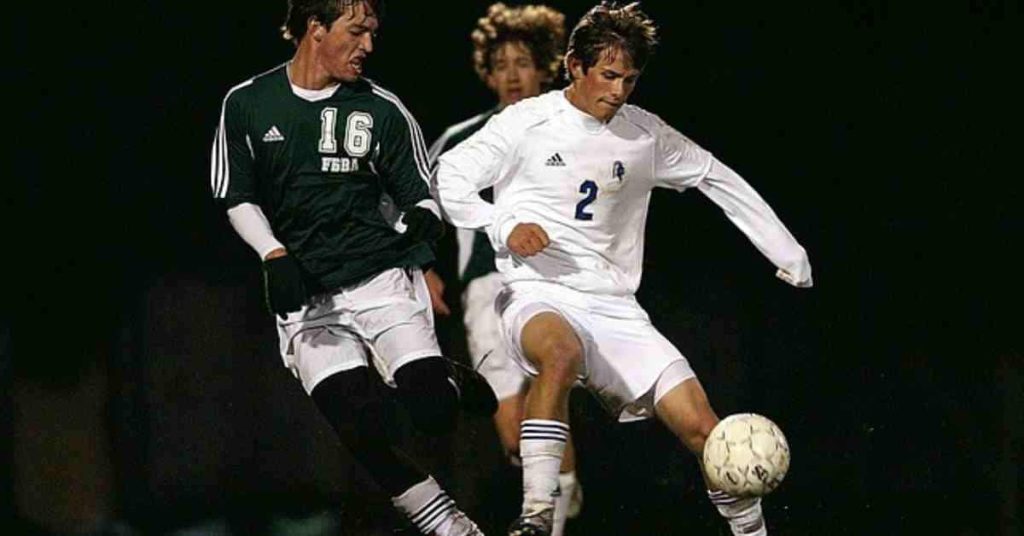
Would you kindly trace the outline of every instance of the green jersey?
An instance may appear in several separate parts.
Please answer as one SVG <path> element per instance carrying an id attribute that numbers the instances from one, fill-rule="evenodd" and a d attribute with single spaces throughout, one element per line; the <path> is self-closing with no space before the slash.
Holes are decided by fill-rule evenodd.
<path id="1" fill-rule="evenodd" d="M 385 191 L 402 211 L 430 199 L 428 154 L 417 122 L 396 96 L 367 79 L 321 91 L 308 91 L 291 85 L 285 64 L 232 88 L 225 97 L 213 148 L 211 171 L 214 197 L 225 201 L 229 207 L 244 203 L 254 203 L 264 211 L 276 238 L 294 255 L 313 289 L 326 290 L 358 281 L 389 268 L 422 265 L 433 260 L 432 248 L 426 243 L 409 241 L 385 221 L 378 204 Z"/>
<path id="2" fill-rule="evenodd" d="M 480 231 L 464 233 L 461 229 L 457 236 L 459 249 L 459 270 L 460 278 L 464 284 L 468 284 L 472 279 L 496 271 L 493 248 L 486 233 Z M 429 153 L 431 164 L 434 165 L 441 154 L 457 145 L 483 127 L 490 118 L 499 112 L 500 108 L 494 108 L 450 127 L 432 144 Z M 481 196 L 488 201 L 492 201 L 493 189 L 489 188 L 481 192 Z"/>

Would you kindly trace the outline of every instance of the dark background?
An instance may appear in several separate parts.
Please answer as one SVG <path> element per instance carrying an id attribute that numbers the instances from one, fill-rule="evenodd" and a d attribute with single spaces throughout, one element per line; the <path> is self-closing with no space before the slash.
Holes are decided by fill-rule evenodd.
<path id="1" fill-rule="evenodd" d="M 1020 5 L 1012 2 L 949 2 L 923 8 L 872 1 L 804 5 L 650 1 L 644 7 L 661 25 L 662 43 L 632 101 L 658 114 L 749 179 L 810 253 L 816 287 L 797 291 L 772 277 L 773 269 L 708 200 L 696 192 L 657 191 L 652 201 L 641 299 L 656 324 L 691 360 L 719 414 L 753 410 L 776 419 L 790 439 L 794 463 L 785 484 L 764 503 L 773 534 L 863 533 L 1018 534 L 1021 528 L 1020 462 L 1022 426 L 1020 319 L 1021 177 L 1018 164 Z M 21 22 L 6 34 L 11 60 L 7 117 L 10 185 L 2 206 L 7 234 L 2 329 L 3 431 L 0 516 L 16 519 L 23 534 L 131 530 L 157 533 L 211 523 L 245 534 L 259 533 L 324 511 L 339 512 L 344 534 L 360 534 L 395 524 L 385 499 L 348 460 L 278 359 L 271 321 L 261 308 L 258 264 L 209 197 L 209 149 L 224 93 L 232 86 L 291 57 L 290 45 L 277 37 L 285 2 L 60 6 L 11 18 Z M 587 503 L 573 534 L 723 534 L 687 456 L 657 424 L 615 426 L 585 393 L 576 393 L 573 418 Z M 468 33 L 488 2 L 392 2 L 367 73 L 400 96 L 419 121 L 429 144 L 445 127 L 493 104 L 471 69 Z M 416 445 L 465 508 L 489 528 L 502 525 L 517 501 L 513 473 L 503 467 L 489 423 L 466 420 L 457 445 Z M 460 322 L 448 318 L 438 326 L 447 353 L 465 360 Z M 553 2 L 574 24 L 590 2 Z M 440 268 L 451 274 L 454 253 L 450 233 Z M 459 288 L 449 276 L 449 304 L 457 305 Z"/>

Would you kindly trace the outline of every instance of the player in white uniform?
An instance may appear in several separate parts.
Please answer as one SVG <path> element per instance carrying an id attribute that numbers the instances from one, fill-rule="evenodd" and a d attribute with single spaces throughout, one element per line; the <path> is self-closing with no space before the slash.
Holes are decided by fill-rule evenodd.
<path id="1" fill-rule="evenodd" d="M 811 287 L 811 270 L 806 253 L 757 192 L 734 171 L 653 114 L 626 103 L 656 43 L 654 23 L 634 3 L 624 7 L 605 2 L 589 11 L 571 33 L 565 63 L 571 86 L 508 107 L 473 136 L 439 159 L 437 183 L 443 210 L 457 227 L 486 230 L 496 251 L 496 263 L 507 282 L 497 302 L 509 348 L 534 378 L 530 385 L 519 446 L 524 468 L 523 515 L 510 527 L 509 535 L 549 535 L 558 468 L 568 434 L 568 390 L 580 380 L 622 421 L 657 416 L 699 458 L 708 434 L 718 419 L 685 357 L 655 329 L 634 296 L 640 281 L 647 210 L 652 188 L 697 189 L 722 208 L 728 217 L 777 268 L 776 275 L 796 287 Z M 736 535 L 767 535 L 759 499 L 731 497 L 709 489 L 710 498 Z M 485 202 L 477 192 L 493 186 L 494 204 Z"/>
<path id="2" fill-rule="evenodd" d="M 432 163 L 443 153 L 475 133 L 495 114 L 524 98 L 534 97 L 550 87 L 557 77 L 565 46 L 564 15 L 556 9 L 543 5 L 508 6 L 501 2 L 490 5 L 485 16 L 479 19 L 471 35 L 474 67 L 479 77 L 494 93 L 498 100 L 496 107 L 449 127 L 432 145 L 429 154 Z M 501 321 L 494 307 L 495 299 L 502 288 L 503 276 L 495 268 L 494 252 L 486 233 L 459 228 L 458 233 L 458 274 L 464 289 L 462 296 L 467 344 L 474 366 L 488 381 L 499 400 L 494 422 L 498 437 L 510 460 L 518 465 L 519 433 L 525 402 L 528 377 L 506 350 L 501 335 Z M 559 498 L 556 502 L 552 536 L 564 534 L 566 520 L 579 514 L 582 504 L 582 490 L 576 477 L 574 446 L 569 438 L 559 475 Z M 489 200 L 492 192 L 488 190 L 482 193 Z"/>

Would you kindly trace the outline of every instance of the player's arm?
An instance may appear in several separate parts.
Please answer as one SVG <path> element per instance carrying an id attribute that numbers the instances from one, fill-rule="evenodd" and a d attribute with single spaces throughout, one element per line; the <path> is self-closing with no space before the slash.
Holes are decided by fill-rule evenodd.
<path id="1" fill-rule="evenodd" d="M 266 296 L 268 308 L 283 317 L 289 312 L 299 310 L 305 299 L 305 291 L 299 267 L 274 234 L 270 224 L 262 210 L 256 203 L 255 178 L 253 170 L 254 156 L 245 124 L 246 113 L 240 97 L 232 92 L 225 98 L 219 123 L 215 133 L 211 155 L 211 186 L 214 198 L 225 203 L 229 221 L 236 232 L 257 254 L 263 263 Z"/>
<path id="2" fill-rule="evenodd" d="M 732 222 L 748 237 L 758 250 L 778 268 L 776 275 L 791 285 L 798 287 L 809 287 L 813 285 L 809 260 L 806 252 L 759 194 L 737 173 L 716 159 L 712 159 L 710 170 L 704 179 L 698 183 L 698 189 L 721 208 Z"/>
<path id="3" fill-rule="evenodd" d="M 491 118 L 482 128 L 450 150 L 440 155 L 435 173 L 435 181 L 439 200 L 446 216 L 452 224 L 461 228 L 486 231 L 496 251 L 507 247 L 510 234 L 519 223 L 514 214 L 498 214 L 493 204 L 482 198 L 480 192 L 496 183 L 503 162 L 512 155 L 517 138 L 521 135 L 521 127 L 517 125 L 516 117 L 506 111 Z"/>
<path id="4" fill-rule="evenodd" d="M 811 269 L 806 252 L 757 192 L 738 174 L 716 159 L 712 155 L 659 119 L 654 119 L 654 129 L 658 138 L 656 144 L 655 173 L 656 185 L 682 190 L 692 187 L 696 187 L 723 210 L 728 218 L 748 237 L 758 250 L 777 267 L 776 276 L 797 287 L 812 287 Z"/>
<path id="5" fill-rule="evenodd" d="M 420 129 L 413 116 L 400 103 L 396 103 L 392 114 L 384 118 L 384 124 L 378 141 L 376 158 L 379 172 L 386 190 L 403 214 L 401 222 L 404 226 L 404 233 L 412 239 L 433 243 L 443 235 L 444 229 L 439 206 L 431 194 L 429 185 L 430 174 L 426 148 Z"/>

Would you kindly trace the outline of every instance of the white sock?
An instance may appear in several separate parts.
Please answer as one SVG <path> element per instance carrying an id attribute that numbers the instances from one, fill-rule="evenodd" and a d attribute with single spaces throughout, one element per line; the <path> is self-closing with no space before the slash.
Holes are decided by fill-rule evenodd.
<path id="1" fill-rule="evenodd" d="M 576 473 L 573 471 L 558 474 L 558 494 L 556 497 L 553 518 L 553 524 L 551 536 L 562 536 L 568 516 L 568 510 L 577 484 Z"/>
<path id="2" fill-rule="evenodd" d="M 433 478 L 428 476 L 427 479 L 411 487 L 399 496 L 391 498 L 393 505 L 401 512 L 424 534 L 431 534 L 445 522 L 456 509 L 454 501 L 444 492 Z"/>
<path id="3" fill-rule="evenodd" d="M 523 516 L 544 515 L 550 519 L 553 514 L 555 497 L 558 487 L 559 470 L 569 434 L 569 425 L 558 421 L 537 419 L 531 419 L 522 421 L 520 436 L 520 452 L 523 468 L 523 487 L 524 491 Z"/>
<path id="4" fill-rule="evenodd" d="M 741 498 L 731 496 L 721 491 L 712 491 L 708 490 L 709 498 L 719 512 L 728 522 L 734 536 L 767 536 L 768 533 L 762 511 L 760 498 Z"/>

